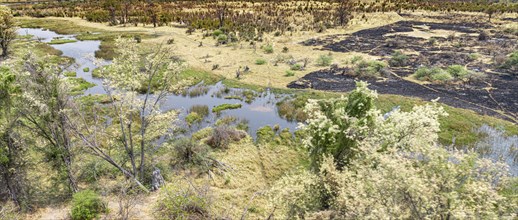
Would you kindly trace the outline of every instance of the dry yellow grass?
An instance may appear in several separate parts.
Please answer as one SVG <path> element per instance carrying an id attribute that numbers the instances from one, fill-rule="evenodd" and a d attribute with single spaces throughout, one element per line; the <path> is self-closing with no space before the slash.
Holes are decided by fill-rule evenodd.
<path id="1" fill-rule="evenodd" d="M 94 23 L 78 18 L 58 18 L 54 17 L 46 19 L 60 20 L 64 22 L 71 22 L 79 26 L 111 32 L 139 32 L 148 34 L 156 37 L 143 40 L 146 44 L 153 44 L 165 43 L 169 39 L 174 38 L 176 53 L 181 57 L 186 60 L 189 65 L 195 68 L 211 71 L 213 65 L 218 64 L 219 68 L 212 72 L 228 78 L 234 78 L 239 67 L 250 66 L 251 72 L 243 76 L 241 81 L 250 84 L 280 88 L 285 88 L 288 83 L 311 72 L 322 68 L 315 65 L 315 60 L 321 55 L 328 54 L 329 51 L 322 50 L 318 47 L 303 46 L 299 43 L 312 38 L 318 38 L 338 34 L 349 34 L 360 30 L 384 25 L 402 20 L 396 13 L 374 13 L 366 15 L 367 20 L 361 20 L 360 16 L 352 21 L 348 28 L 330 29 L 323 33 L 318 33 L 306 31 L 293 33 L 286 36 L 275 37 L 271 35 L 265 35 L 264 42 L 258 43 L 255 51 L 248 43 L 244 42 L 233 45 L 226 45 L 216 46 L 216 41 L 210 37 L 203 39 L 202 32 L 198 31 L 191 35 L 185 34 L 186 28 L 141 26 L 135 27 L 110 26 L 106 24 Z M 300 60 L 304 58 L 310 58 L 310 63 L 304 71 L 295 71 L 295 76 L 285 77 L 285 72 L 291 68 L 286 64 L 273 65 L 273 61 L 279 54 L 291 56 L 296 60 Z M 332 53 L 334 63 L 340 64 L 350 59 L 355 53 Z M 274 45 L 274 54 L 265 54 L 259 47 L 268 44 Z M 264 65 L 255 65 L 256 59 L 264 59 L 269 62 Z M 289 48 L 289 52 L 282 53 L 283 46 Z M 203 46 L 199 47 L 201 41 Z"/>

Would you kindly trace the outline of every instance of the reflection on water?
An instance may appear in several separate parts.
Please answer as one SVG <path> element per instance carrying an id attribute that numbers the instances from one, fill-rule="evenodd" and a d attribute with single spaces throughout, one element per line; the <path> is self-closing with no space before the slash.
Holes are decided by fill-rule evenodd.
<path id="1" fill-rule="evenodd" d="M 511 176 L 518 176 L 518 136 L 506 136 L 505 131 L 496 129 L 492 127 L 487 125 L 482 125 L 477 131 L 478 134 L 486 137 L 481 141 L 476 144 L 475 149 L 482 157 L 490 159 L 494 161 L 500 161 L 504 162 L 509 165 Z"/>
<path id="2" fill-rule="evenodd" d="M 285 95 L 277 95 L 272 93 L 268 90 L 260 94 L 252 101 L 245 102 L 245 97 L 241 100 L 233 99 L 226 99 L 220 95 L 222 90 L 228 90 L 227 93 L 232 94 L 241 94 L 243 90 L 239 89 L 225 89 L 221 83 L 212 86 L 208 86 L 207 90 L 197 96 L 193 97 L 172 94 L 167 97 L 162 108 L 165 111 L 173 109 L 180 109 L 180 118 L 184 119 L 191 107 L 195 105 L 207 105 L 211 113 L 200 124 L 192 126 L 191 129 L 197 129 L 213 125 L 217 120 L 226 116 L 230 116 L 248 121 L 249 133 L 254 137 L 257 130 L 261 127 L 278 125 L 282 128 L 288 128 L 293 132 L 298 124 L 295 122 L 289 122 L 278 115 L 276 103 Z M 96 86 L 85 91 L 83 95 L 96 94 L 107 94 L 103 88 L 101 79 L 92 77 L 92 71 L 97 67 L 94 63 L 94 54 L 99 48 L 101 41 L 80 41 L 64 44 L 50 45 L 54 48 L 63 52 L 63 56 L 74 58 L 76 63 L 72 68 L 77 73 L 77 77 L 83 78 L 89 82 L 94 83 Z M 70 35 L 61 35 L 51 31 L 39 29 L 27 28 L 22 28 L 18 30 L 18 34 L 23 35 L 27 34 L 32 35 L 43 42 L 49 42 L 55 38 L 75 39 L 75 37 Z M 230 104 L 234 104 L 238 103 L 242 104 L 242 108 L 222 111 L 219 115 L 211 112 L 213 107 L 226 103 Z M 86 68 L 90 68 L 88 72 L 82 71 Z M 107 60 L 103 65 L 110 64 Z"/>

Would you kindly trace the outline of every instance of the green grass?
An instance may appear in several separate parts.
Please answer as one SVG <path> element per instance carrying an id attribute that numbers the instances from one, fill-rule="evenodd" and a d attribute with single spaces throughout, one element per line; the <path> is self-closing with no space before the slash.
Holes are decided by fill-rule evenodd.
<path id="1" fill-rule="evenodd" d="M 215 84 L 220 81 L 223 80 L 223 77 L 219 76 L 203 70 L 191 68 L 187 68 L 181 72 L 179 76 L 180 80 L 189 80 L 191 85 L 194 85 L 199 83 L 203 81 L 205 85 L 211 85 Z"/>
<path id="2" fill-rule="evenodd" d="M 67 77 L 76 77 L 77 75 L 77 73 L 72 71 L 68 71 L 64 73 L 64 76 Z"/>
<path id="3" fill-rule="evenodd" d="M 89 67 L 85 67 L 84 69 L 83 67 L 83 72 L 89 72 L 90 70 L 90 68 Z"/>
<path id="4" fill-rule="evenodd" d="M 47 43 L 51 45 L 57 44 L 61 44 L 72 43 L 77 42 L 77 40 L 71 39 L 53 39 L 49 42 Z"/>
<path id="5" fill-rule="evenodd" d="M 212 109 L 212 112 L 217 113 L 218 113 L 225 110 L 234 109 L 238 109 L 242 107 L 242 105 L 240 104 L 222 104 L 217 106 Z"/>
<path id="6" fill-rule="evenodd" d="M 268 62 L 264 59 L 257 59 L 255 63 L 257 65 L 263 65 L 267 63 Z"/>
<path id="7" fill-rule="evenodd" d="M 189 126 L 194 124 L 197 123 L 201 122 L 203 119 L 203 117 L 197 113 L 196 112 L 192 112 L 190 113 L 186 116 L 185 120 Z"/>
<path id="8" fill-rule="evenodd" d="M 107 95 L 103 94 L 97 94 L 93 95 L 89 94 L 89 95 L 78 97 L 76 100 L 80 103 L 84 105 L 90 106 L 97 103 L 100 104 L 107 104 L 112 102 L 111 98 Z"/>
<path id="9" fill-rule="evenodd" d="M 100 49 L 94 53 L 96 57 L 111 60 L 116 56 L 115 49 L 115 40 L 118 36 L 123 37 L 132 38 L 137 35 L 144 39 L 152 38 L 154 36 L 138 32 L 110 32 L 99 29 L 81 26 L 77 25 L 72 22 L 57 19 L 45 18 L 27 18 L 16 18 L 19 25 L 24 28 L 45 28 L 60 34 L 68 35 L 72 34 L 76 35 L 76 40 L 100 40 L 101 42 Z"/>
<path id="10" fill-rule="evenodd" d="M 83 91 L 87 89 L 95 86 L 95 84 L 89 82 L 82 78 L 66 78 L 66 80 L 70 83 L 71 89 L 72 94 L 77 95 L 77 94 L 81 94 Z"/>

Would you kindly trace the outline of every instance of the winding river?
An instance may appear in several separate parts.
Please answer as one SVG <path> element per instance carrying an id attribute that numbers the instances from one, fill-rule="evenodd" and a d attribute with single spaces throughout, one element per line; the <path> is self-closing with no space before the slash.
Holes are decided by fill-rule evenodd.
<path id="1" fill-rule="evenodd" d="M 168 95 L 162 107 L 164 111 L 175 109 L 180 110 L 180 119 L 184 119 L 191 107 L 195 105 L 207 105 L 210 113 L 213 107 L 223 104 L 240 104 L 243 106 L 238 109 L 226 110 L 218 114 L 211 113 L 199 124 L 192 126 L 188 126 L 184 124 L 185 127 L 194 131 L 208 126 L 212 126 L 217 120 L 227 116 L 235 117 L 239 121 L 247 121 L 249 134 L 255 138 L 257 129 L 266 126 L 273 126 L 278 125 L 281 129 L 288 128 L 292 131 L 296 129 L 297 123 L 284 119 L 278 115 L 276 103 L 282 100 L 286 95 L 273 93 L 268 90 L 258 95 L 250 102 L 234 99 L 225 99 L 225 97 L 216 94 L 224 88 L 221 82 L 216 84 L 208 86 L 208 92 L 198 96 L 192 97 L 172 94 Z M 97 67 L 94 63 L 94 57 L 95 51 L 99 50 L 101 41 L 91 40 L 67 43 L 50 45 L 54 48 L 63 52 L 63 56 L 74 58 L 76 63 L 71 70 L 76 72 L 78 77 L 84 78 L 87 81 L 95 84 L 95 86 L 84 91 L 84 95 L 106 94 L 103 86 L 102 79 L 93 77 L 91 72 Z M 32 35 L 34 39 L 44 42 L 49 42 L 53 39 L 61 38 L 66 39 L 75 39 L 74 35 L 61 35 L 49 30 L 30 28 L 22 28 L 18 30 L 18 35 Z M 242 89 L 228 88 L 229 94 L 242 92 Z M 84 68 L 90 68 L 87 72 L 83 71 Z M 109 64 L 109 61 L 105 61 L 104 65 Z"/>

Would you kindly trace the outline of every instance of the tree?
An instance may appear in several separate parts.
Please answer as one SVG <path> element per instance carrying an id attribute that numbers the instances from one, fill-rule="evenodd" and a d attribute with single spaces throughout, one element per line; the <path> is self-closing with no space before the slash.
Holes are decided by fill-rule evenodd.
<path id="1" fill-rule="evenodd" d="M 107 94 L 111 99 L 111 109 L 115 115 L 113 125 L 106 127 L 107 122 L 103 117 L 94 113 L 90 115 L 84 114 L 85 110 L 80 106 L 76 107 L 77 119 L 72 121 L 72 128 L 78 137 L 91 152 L 114 166 L 126 176 L 145 189 L 142 183 L 144 181 L 151 182 L 151 172 L 149 164 L 153 165 L 154 152 L 161 146 L 159 139 L 167 138 L 177 115 L 176 111 L 162 112 L 160 106 L 167 94 L 178 86 L 177 77 L 183 67 L 179 61 L 171 58 L 171 51 L 161 45 L 148 51 L 129 39 L 118 39 L 116 43 L 119 56 L 115 58 L 110 66 L 102 70 L 105 80 Z M 111 149 L 117 149 L 123 152 L 122 161 L 117 161 L 106 152 Z M 142 57 L 143 50 L 146 55 Z M 98 109 L 94 107 L 93 112 Z"/>
<path id="2" fill-rule="evenodd" d="M 346 98 L 344 97 L 335 99 L 323 100 L 309 100 L 305 110 L 308 115 L 307 125 L 304 129 L 307 133 L 308 138 L 304 142 L 309 152 L 313 167 L 318 168 L 323 157 L 327 155 L 332 155 L 336 159 L 340 168 L 348 164 L 348 162 L 357 156 L 358 151 L 357 147 L 359 141 L 369 132 L 373 125 L 374 116 L 372 111 L 374 107 L 373 102 L 377 96 L 376 93 L 367 89 L 367 84 L 361 82 L 353 92 Z"/>
<path id="3" fill-rule="evenodd" d="M 116 13 L 117 9 L 120 8 L 120 1 L 118 0 L 107 0 L 103 2 L 103 7 L 109 11 L 110 20 L 110 24 L 112 25 L 116 25 L 117 24 Z"/>
<path id="4" fill-rule="evenodd" d="M 20 88 L 16 81 L 16 76 L 6 67 L 0 67 L 0 194 L 7 192 L 10 198 L 19 209 L 24 210 L 30 208 L 27 187 L 29 183 L 26 179 L 27 165 L 27 146 L 24 141 L 21 133 L 19 132 L 20 116 L 17 112 L 16 102 L 20 100 L 16 97 L 21 94 Z"/>
<path id="5" fill-rule="evenodd" d="M 221 4 L 218 2 L 216 2 L 215 5 L 216 14 L 219 22 L 219 26 L 218 26 L 220 29 L 224 27 L 225 18 L 226 18 L 228 11 L 228 7 L 226 3 Z"/>
<path id="6" fill-rule="evenodd" d="M 11 10 L 6 6 L 0 5 L 0 46 L 2 50 L 1 58 L 2 57 L 4 58 L 8 56 L 8 52 L 11 41 L 16 37 L 16 33 L 15 22 L 12 15 Z"/>
<path id="7" fill-rule="evenodd" d="M 71 100 L 70 91 L 67 84 L 62 79 L 63 68 L 55 64 L 44 62 L 45 58 L 39 59 L 30 53 L 22 57 L 23 65 L 18 75 L 29 74 L 24 77 L 22 84 L 24 89 L 23 101 L 20 105 L 19 111 L 25 122 L 24 126 L 28 129 L 30 133 L 35 134 L 44 140 L 44 147 L 42 149 L 45 153 L 48 160 L 58 172 L 59 179 L 68 182 L 68 187 L 73 194 L 78 191 L 77 183 L 72 170 L 73 156 L 71 135 L 67 121 L 67 113 L 70 109 Z"/>
<path id="8" fill-rule="evenodd" d="M 357 137 L 355 157 L 348 160 L 347 166 L 339 168 L 340 159 L 331 154 L 323 155 L 317 172 L 302 171 L 297 174 L 286 176 L 273 186 L 268 194 L 278 218 L 289 218 L 294 216 L 310 219 L 353 219 L 357 218 L 380 219 L 394 218 L 399 219 L 446 219 L 469 218 L 495 219 L 516 217 L 516 197 L 501 195 L 500 190 L 511 182 L 507 164 L 480 158 L 476 153 L 460 151 L 443 146 L 438 143 L 439 117 L 446 115 L 443 109 L 434 103 L 422 106 L 416 106 L 409 112 L 394 110 L 384 116 L 374 108 L 357 117 L 353 117 L 343 108 L 333 107 L 335 114 L 329 115 L 322 112 L 327 106 L 316 107 L 313 101 L 306 109 L 318 112 L 312 115 L 317 117 L 309 120 L 305 130 L 315 129 L 314 134 L 306 137 L 304 144 L 312 143 L 317 133 L 324 137 L 342 133 Z M 370 121 L 372 126 L 366 126 L 361 123 L 355 123 L 348 127 L 328 126 L 335 118 L 340 118 L 344 121 Z M 360 91 L 366 88 L 364 84 L 359 83 Z M 368 90 L 358 94 L 369 94 Z M 366 116 L 372 119 L 363 120 Z M 356 100 L 349 98 L 349 102 Z M 319 124 L 323 127 L 314 127 Z"/>
<path id="9" fill-rule="evenodd" d="M 353 4 L 354 4 L 352 0 L 339 0 L 339 5 L 337 9 L 336 10 L 336 15 L 338 19 L 338 24 L 341 26 L 345 26 L 352 18 Z"/>

